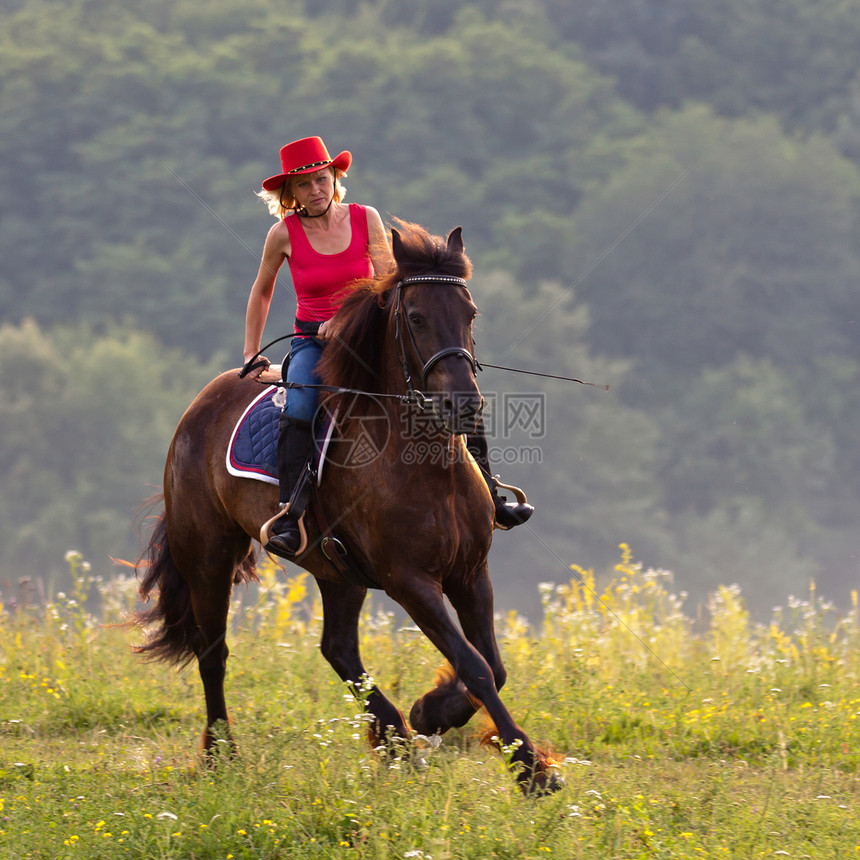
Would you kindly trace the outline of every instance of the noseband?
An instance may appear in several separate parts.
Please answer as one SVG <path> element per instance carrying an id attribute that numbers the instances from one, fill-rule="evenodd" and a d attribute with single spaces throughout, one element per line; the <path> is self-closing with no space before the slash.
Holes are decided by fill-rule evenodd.
<path id="1" fill-rule="evenodd" d="M 439 275 L 420 275 L 405 278 L 398 282 L 395 288 L 395 305 L 394 309 L 395 339 L 407 386 L 408 392 L 418 394 L 421 400 L 425 400 L 423 393 L 427 383 L 427 377 L 436 364 L 448 357 L 455 356 L 466 360 L 475 375 L 480 367 L 472 352 L 460 346 L 453 346 L 441 349 L 424 362 L 421 370 L 420 389 L 416 390 L 412 379 L 401 329 L 401 324 L 407 333 L 418 362 L 422 361 L 414 334 L 403 306 L 403 288 L 412 284 L 425 283 L 441 283 L 454 284 L 467 289 L 466 281 L 459 277 Z"/>

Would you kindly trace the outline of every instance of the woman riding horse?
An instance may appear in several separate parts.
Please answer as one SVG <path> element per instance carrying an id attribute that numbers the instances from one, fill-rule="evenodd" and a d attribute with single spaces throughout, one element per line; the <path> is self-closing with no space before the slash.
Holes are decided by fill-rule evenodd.
<path id="1" fill-rule="evenodd" d="M 495 727 L 494 736 L 524 793 L 545 793 L 561 786 L 553 764 L 515 720 L 499 694 L 507 676 L 495 636 L 493 595 L 488 563 L 495 514 L 486 479 L 466 449 L 464 434 L 473 434 L 483 400 L 477 382 L 472 329 L 477 310 L 466 285 L 472 269 L 458 227 L 444 240 L 403 222 L 392 234 L 393 267 L 386 274 L 356 282 L 338 313 L 338 335 L 327 344 L 318 368 L 325 388 L 321 405 L 337 416 L 337 432 L 331 436 L 321 484 L 314 482 L 307 545 L 299 559 L 319 585 L 323 622 L 320 652 L 345 683 L 363 686 L 372 746 L 395 751 L 409 745 L 415 734 L 427 736 L 465 725 L 482 706 Z M 228 620 L 233 585 L 256 579 L 256 537 L 277 501 L 275 489 L 233 474 L 228 468 L 231 437 L 253 403 L 261 398 L 258 384 L 230 370 L 209 383 L 186 410 L 174 434 L 164 469 L 163 515 L 157 519 L 139 567 L 141 599 L 156 603 L 136 615 L 148 635 L 138 650 L 152 658 L 183 664 L 196 657 L 206 705 L 203 752 L 211 764 L 219 740 L 234 747 L 225 695 Z M 368 676 L 359 650 L 359 618 L 368 587 L 380 588 L 400 605 L 450 663 L 433 687 L 414 701 L 407 719 Z M 414 456 L 428 450 L 442 452 L 442 458 Z"/>
<path id="2" fill-rule="evenodd" d="M 281 172 L 263 181 L 260 194 L 277 220 L 267 235 L 258 274 L 251 289 L 246 311 L 244 353 L 245 367 L 258 362 L 257 377 L 270 364 L 258 355 L 279 269 L 287 259 L 297 299 L 297 311 L 289 356 L 284 360 L 286 383 L 300 386 L 320 384 L 317 367 L 325 342 L 335 335 L 331 322 L 352 283 L 388 269 L 390 254 L 381 218 L 373 207 L 342 203 L 345 191 L 340 182 L 353 160 L 350 152 L 345 150 L 332 159 L 319 136 L 292 141 L 280 150 Z M 300 480 L 307 463 L 312 441 L 312 422 L 319 402 L 315 388 L 290 387 L 279 423 L 277 454 L 281 508 L 261 529 L 260 539 L 266 550 L 292 560 L 302 547 L 301 519 L 307 505 L 307 483 Z M 498 482 L 490 474 L 488 448 L 481 422 L 469 439 L 469 449 L 484 474 L 493 497 L 496 526 L 505 530 L 528 520 L 534 508 L 524 502 L 506 502 L 498 493 Z"/>

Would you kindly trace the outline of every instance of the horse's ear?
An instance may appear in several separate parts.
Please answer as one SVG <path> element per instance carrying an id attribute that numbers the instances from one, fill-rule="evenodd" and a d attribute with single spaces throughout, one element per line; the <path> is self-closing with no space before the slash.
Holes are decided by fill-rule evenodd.
<path id="1" fill-rule="evenodd" d="M 462 254 L 464 251 L 464 245 L 462 237 L 462 227 L 458 226 L 452 230 L 447 239 L 447 250 L 453 254 Z"/>
<path id="2" fill-rule="evenodd" d="M 395 260 L 399 265 L 404 255 L 403 243 L 400 234 L 394 227 L 391 228 L 392 244 L 392 253 Z"/>

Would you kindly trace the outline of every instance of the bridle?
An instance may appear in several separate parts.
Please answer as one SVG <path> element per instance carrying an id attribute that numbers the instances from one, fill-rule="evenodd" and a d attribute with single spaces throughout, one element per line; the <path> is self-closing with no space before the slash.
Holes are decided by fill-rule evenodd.
<path id="1" fill-rule="evenodd" d="M 405 330 L 419 363 L 423 361 L 411 326 L 403 305 L 403 289 L 407 286 L 420 283 L 440 283 L 457 285 L 467 289 L 466 281 L 460 277 L 441 275 L 418 275 L 402 279 L 395 286 L 394 311 L 394 338 L 409 394 L 418 396 L 418 400 L 428 400 L 423 392 L 426 387 L 428 375 L 437 364 L 446 358 L 455 356 L 467 360 L 475 376 L 480 368 L 479 364 L 473 353 L 464 347 L 454 346 L 444 348 L 436 352 L 422 366 L 420 377 L 420 388 L 416 389 L 412 378 L 401 328 Z"/>

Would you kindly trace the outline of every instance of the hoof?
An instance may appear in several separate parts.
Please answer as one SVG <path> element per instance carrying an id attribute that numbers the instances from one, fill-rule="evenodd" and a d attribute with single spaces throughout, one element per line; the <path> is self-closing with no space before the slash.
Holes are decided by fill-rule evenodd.
<path id="1" fill-rule="evenodd" d="M 565 780 L 557 770 L 553 769 L 533 774 L 523 775 L 519 778 L 519 786 L 521 791 L 525 796 L 534 797 L 542 797 L 550 795 L 565 787 Z"/>

